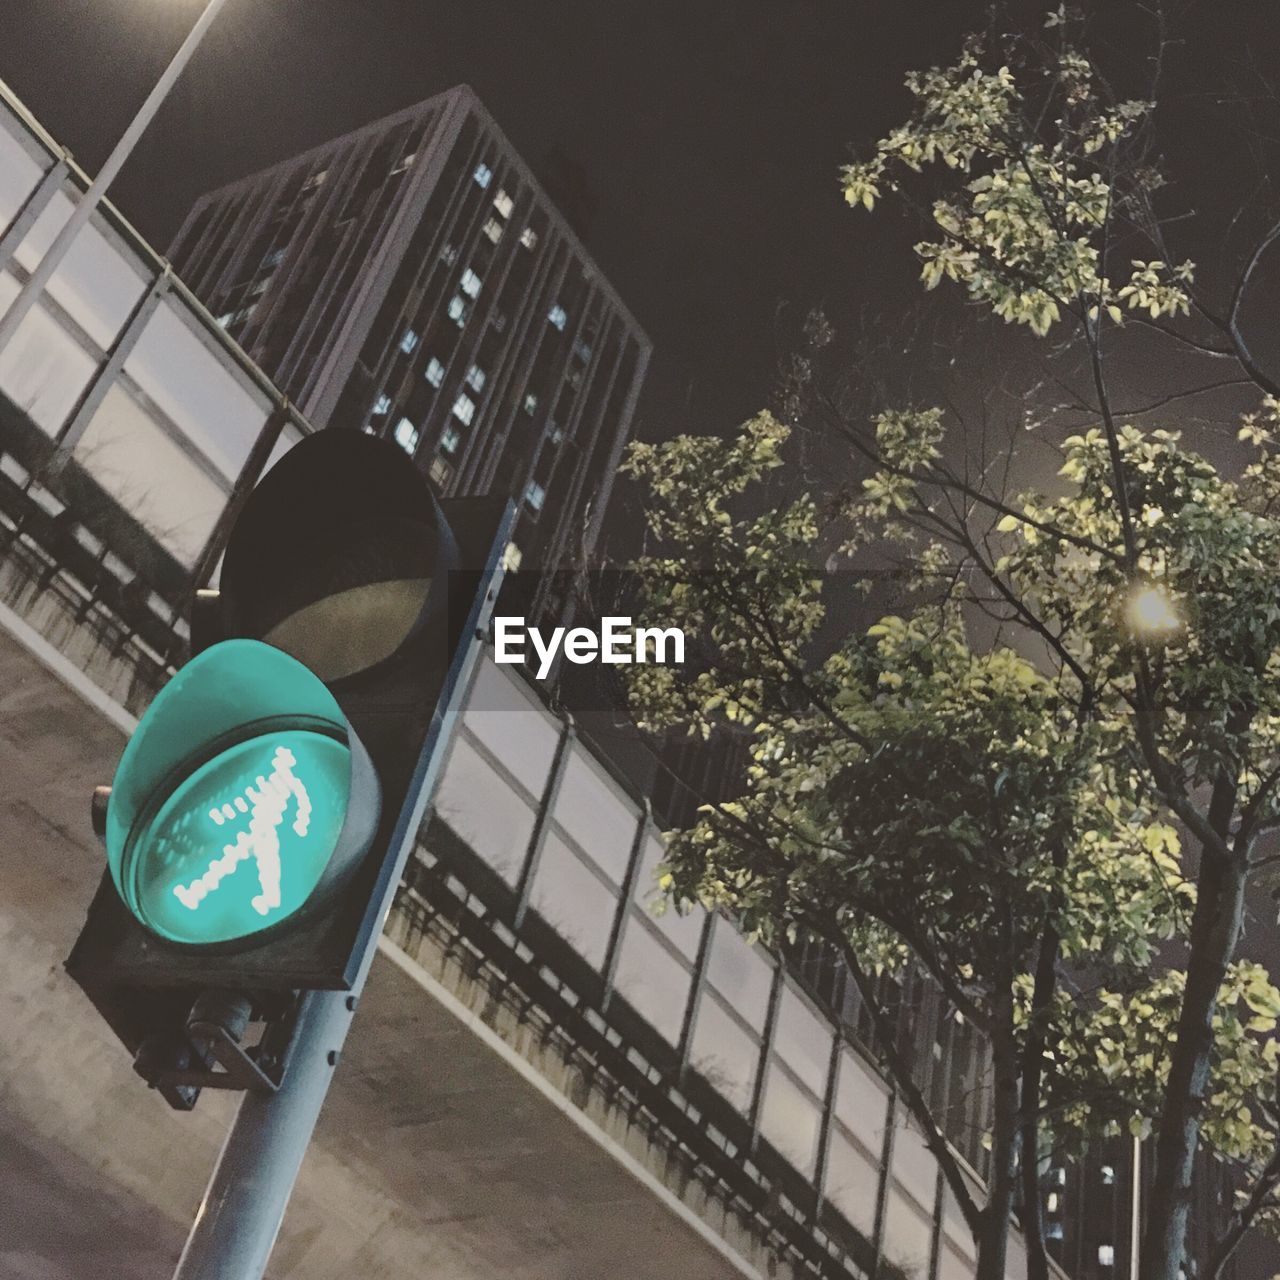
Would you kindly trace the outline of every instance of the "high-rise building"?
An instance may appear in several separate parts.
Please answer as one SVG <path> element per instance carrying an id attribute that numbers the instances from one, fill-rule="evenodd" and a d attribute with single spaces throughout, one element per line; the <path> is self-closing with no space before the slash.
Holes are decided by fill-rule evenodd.
<path id="1" fill-rule="evenodd" d="M 313 423 L 390 435 L 416 459 L 443 496 L 509 492 L 522 502 L 513 558 L 534 569 L 562 565 L 594 543 L 649 359 L 651 343 L 470 88 L 461 86 L 201 197 L 180 229 L 169 254 L 178 272 L 221 323 Z"/>

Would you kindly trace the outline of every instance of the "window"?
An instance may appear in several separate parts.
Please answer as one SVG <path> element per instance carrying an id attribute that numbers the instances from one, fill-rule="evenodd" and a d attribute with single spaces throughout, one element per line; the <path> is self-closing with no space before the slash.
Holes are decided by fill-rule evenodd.
<path id="1" fill-rule="evenodd" d="M 216 321 L 217 325 L 225 329 L 232 323 L 235 317 L 235 312 L 227 312 L 217 317 Z"/>
<path id="2" fill-rule="evenodd" d="M 505 219 L 509 217 L 513 208 L 514 202 L 511 196 L 504 190 L 499 190 L 493 202 L 495 208 L 501 217 Z"/>
<path id="3" fill-rule="evenodd" d="M 482 189 L 488 187 L 492 178 L 492 170 L 483 163 L 479 163 L 474 172 L 474 180 Z"/>
<path id="4" fill-rule="evenodd" d="M 424 375 L 427 381 L 434 387 L 438 388 L 443 380 L 445 368 L 442 362 L 433 355 L 427 364 Z"/>
<path id="5" fill-rule="evenodd" d="M 486 373 L 477 365 L 473 364 L 468 371 L 465 380 L 468 386 L 478 393 L 482 391 L 486 380 Z"/>
<path id="6" fill-rule="evenodd" d="M 583 364 L 589 363 L 592 355 L 592 348 L 588 343 L 578 340 L 574 342 L 573 353 Z"/>
<path id="7" fill-rule="evenodd" d="M 443 459 L 436 457 L 429 468 L 429 476 L 432 482 L 440 486 L 444 486 L 452 476 L 452 468 Z"/>
<path id="8" fill-rule="evenodd" d="M 1100 1171 L 1102 1184 L 1107 1186 L 1114 1185 L 1115 1181 L 1115 1171 L 1113 1166 L 1107 1165 L 1102 1165 Z"/>
<path id="9" fill-rule="evenodd" d="M 313 191 L 324 183 L 327 177 L 328 169 L 322 169 L 313 174 L 307 179 L 302 188 L 302 193 L 308 193 Z"/>
<path id="10" fill-rule="evenodd" d="M 535 248 L 538 242 L 538 237 L 536 232 L 532 228 L 526 227 L 520 237 L 520 244 L 527 249 L 531 250 Z"/>
<path id="11" fill-rule="evenodd" d="M 499 242 L 503 234 L 504 229 L 502 224 L 497 218 L 491 217 L 484 224 L 483 231 L 484 235 L 495 245 Z"/>
<path id="12" fill-rule="evenodd" d="M 458 254 L 457 246 L 447 243 L 442 248 L 439 256 L 441 261 L 450 266 L 456 262 Z"/>
<path id="13" fill-rule="evenodd" d="M 402 417 L 397 424 L 394 433 L 395 440 L 408 453 L 412 455 L 416 449 L 419 438 L 419 432 L 408 419 Z"/>
<path id="14" fill-rule="evenodd" d="M 541 511 L 546 495 L 545 490 L 539 483 L 531 482 L 526 490 L 525 499 L 531 509 L 535 511 Z"/>
<path id="15" fill-rule="evenodd" d="M 1059 1192 L 1052 1192 L 1047 1196 L 1046 1203 L 1046 1209 L 1048 1213 L 1052 1214 L 1057 1212 L 1059 1207 Z"/>
<path id="16" fill-rule="evenodd" d="M 461 327 L 465 321 L 467 313 L 467 304 L 461 295 L 455 295 L 449 304 L 447 313 L 450 319 Z"/>
<path id="17" fill-rule="evenodd" d="M 515 542 L 509 542 L 504 551 L 502 559 L 502 569 L 513 572 L 519 569 L 522 558 L 522 551 Z"/>
<path id="18" fill-rule="evenodd" d="M 531 415 L 535 413 L 537 408 L 538 402 L 536 395 L 530 393 L 525 396 L 523 403 L 523 408 L 526 413 Z"/>
<path id="19" fill-rule="evenodd" d="M 412 166 L 416 158 L 416 152 L 409 152 L 402 156 L 390 172 L 393 176 L 403 173 Z"/>
<path id="20" fill-rule="evenodd" d="M 1098 1262 L 1100 1266 L 1110 1267 L 1114 1265 L 1115 1257 L 1115 1253 L 1114 1246 L 1110 1244 L 1103 1244 L 1098 1246 Z"/>
<path id="21" fill-rule="evenodd" d="M 564 432 L 553 420 L 549 420 L 548 425 L 548 435 L 550 446 L 558 446 L 563 442 L 564 436 Z"/>
<path id="22" fill-rule="evenodd" d="M 457 448 L 460 441 L 460 436 L 457 430 L 452 427 L 446 427 L 442 434 L 439 445 L 439 451 L 452 454 Z"/>
<path id="23" fill-rule="evenodd" d="M 467 268 L 461 277 L 460 286 L 463 292 L 473 298 L 477 296 L 481 286 L 481 279 L 472 269 Z"/>
<path id="24" fill-rule="evenodd" d="M 452 412 L 464 425 L 470 424 L 474 415 L 475 403 L 467 394 L 463 393 L 457 397 Z"/>
<path id="25" fill-rule="evenodd" d="M 385 394 L 380 394 L 374 404 L 372 410 L 373 416 L 381 416 L 387 414 L 392 406 L 391 398 Z"/>
<path id="26" fill-rule="evenodd" d="M 285 249 L 281 247 L 272 250 L 265 256 L 260 266 L 260 270 L 268 270 L 273 269 L 278 266 L 283 259 L 285 254 Z"/>
<path id="27" fill-rule="evenodd" d="M 563 331 L 567 320 L 567 314 L 565 310 L 559 303 L 553 305 L 548 314 L 548 319 L 551 324 L 555 326 L 558 330 Z"/>
<path id="28" fill-rule="evenodd" d="M 402 352 L 408 354 L 412 352 L 418 344 L 419 340 L 419 335 L 412 329 L 407 329 L 404 334 L 399 345 Z"/>

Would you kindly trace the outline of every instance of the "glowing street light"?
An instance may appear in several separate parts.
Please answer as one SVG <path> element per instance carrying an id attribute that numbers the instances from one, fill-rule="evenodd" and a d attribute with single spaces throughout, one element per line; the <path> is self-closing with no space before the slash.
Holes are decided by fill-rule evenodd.
<path id="1" fill-rule="evenodd" d="M 1133 590 L 1126 608 L 1126 618 L 1130 631 L 1140 637 L 1155 638 L 1169 634 L 1182 628 L 1183 620 L 1169 594 L 1162 588 L 1152 583 Z"/>
<path id="2" fill-rule="evenodd" d="M 208 0 L 205 9 L 87 190 L 73 206 L 71 214 L 8 308 L 0 318 L 0 350 L 5 349 L 24 319 L 37 302 L 79 233 L 87 223 L 175 82 L 187 64 L 225 0 Z"/>

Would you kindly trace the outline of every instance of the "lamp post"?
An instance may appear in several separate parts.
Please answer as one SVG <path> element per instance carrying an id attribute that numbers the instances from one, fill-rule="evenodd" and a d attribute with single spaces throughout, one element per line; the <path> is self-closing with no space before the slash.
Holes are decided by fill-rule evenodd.
<path id="1" fill-rule="evenodd" d="M 25 317 L 36 303 L 69 250 L 76 237 L 86 224 L 193 54 L 207 30 L 227 0 L 208 0 L 204 11 L 129 125 L 87 190 L 73 206 L 71 214 L 0 320 L 0 350 L 5 349 Z"/>

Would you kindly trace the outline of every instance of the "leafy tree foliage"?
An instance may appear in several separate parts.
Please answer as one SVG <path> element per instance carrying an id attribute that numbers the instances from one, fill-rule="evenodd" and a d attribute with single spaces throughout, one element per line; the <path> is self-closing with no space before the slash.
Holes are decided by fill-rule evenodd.
<path id="1" fill-rule="evenodd" d="M 808 385 L 797 423 L 835 433 L 863 468 L 861 483 L 761 509 L 760 495 L 784 465 L 792 428 L 765 411 L 730 439 L 686 437 L 632 448 L 627 466 L 647 487 L 654 550 L 639 563 L 649 614 L 699 640 L 699 661 L 689 669 L 636 667 L 629 692 L 641 724 L 708 736 L 727 722 L 752 735 L 752 764 L 741 797 L 703 809 L 694 828 L 671 834 L 663 884 L 674 899 L 725 907 L 766 940 L 819 938 L 838 950 L 882 1029 L 880 1051 L 978 1241 L 980 1277 L 1003 1277 L 1008 1226 L 1015 1207 L 1027 1236 L 1032 1276 L 1047 1275 L 1037 1184 L 1037 1157 L 1121 1132 L 1155 1136 L 1156 1172 L 1142 1262 L 1150 1280 L 1178 1280 L 1198 1149 L 1206 1143 L 1245 1177 L 1235 1217 L 1201 1270 L 1218 1271 L 1247 1228 L 1272 1214 L 1279 1180 L 1276 1084 L 1280 995 L 1265 968 L 1238 955 L 1247 882 L 1265 862 L 1266 834 L 1280 824 L 1280 398 L 1239 327 L 1242 301 L 1280 222 L 1263 228 L 1216 310 L 1191 263 L 1170 252 L 1158 200 L 1164 181 L 1152 161 L 1153 101 L 1112 99 L 1062 7 L 1039 34 L 969 41 L 955 65 L 910 76 L 912 116 L 841 174 L 845 199 L 863 212 L 894 196 L 923 211 L 931 231 L 916 247 L 926 290 L 951 281 L 979 308 L 1077 358 L 1073 430 L 1038 412 L 1030 423 L 1059 446 L 1063 465 L 1050 491 L 1009 495 L 948 446 L 956 415 L 939 408 L 848 406 Z M 878 1005 L 872 975 L 919 965 L 991 1044 L 991 1173 L 984 1203 L 976 1200 Z M 1168 429 L 1114 405 L 1109 383 L 1136 326 L 1198 359 L 1228 360 L 1259 399 L 1239 427 L 1253 459 L 1232 479 Z M 832 586 L 821 571 L 833 555 L 868 564 L 891 548 L 910 572 L 912 608 L 861 633 L 831 637 Z M 1205 380 L 1158 405 L 1228 384 Z"/>

